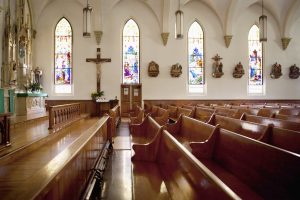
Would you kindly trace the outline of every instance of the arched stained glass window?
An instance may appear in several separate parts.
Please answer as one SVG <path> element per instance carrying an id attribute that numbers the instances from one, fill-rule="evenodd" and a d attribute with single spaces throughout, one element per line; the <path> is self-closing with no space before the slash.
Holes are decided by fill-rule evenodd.
<path id="1" fill-rule="evenodd" d="M 198 22 L 195 21 L 190 27 L 188 33 L 188 72 L 188 77 L 189 93 L 203 93 L 204 91 L 203 86 L 205 82 L 204 81 L 204 47 L 203 42 L 204 38 L 203 35 L 203 31 L 201 27 Z"/>
<path id="2" fill-rule="evenodd" d="M 62 18 L 57 24 L 55 30 L 55 75 L 54 79 L 55 85 L 55 93 L 72 93 L 72 87 L 71 89 L 72 81 L 72 29 L 70 24 L 66 18 Z"/>
<path id="3" fill-rule="evenodd" d="M 249 68 L 249 76 L 248 89 L 248 93 L 257 94 L 262 94 L 263 92 L 263 59 L 262 44 L 259 40 L 259 29 L 257 25 L 253 25 L 250 30 L 249 33 L 248 38 Z"/>
<path id="4" fill-rule="evenodd" d="M 140 52 L 139 45 L 139 30 L 138 26 L 134 20 L 130 19 L 131 20 L 128 20 L 124 27 L 123 32 L 123 84 L 136 84 L 140 83 L 140 71 L 139 52 Z"/>

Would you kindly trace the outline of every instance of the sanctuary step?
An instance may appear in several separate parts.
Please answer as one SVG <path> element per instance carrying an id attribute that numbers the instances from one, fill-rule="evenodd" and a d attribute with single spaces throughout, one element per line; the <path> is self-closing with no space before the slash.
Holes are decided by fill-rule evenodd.
<path id="1" fill-rule="evenodd" d="M 71 156 L 70 149 L 78 139 L 82 138 L 83 134 L 92 133 L 100 127 L 100 124 L 105 120 L 97 118 L 84 118 L 54 133 L 48 130 L 48 122 L 46 119 L 31 126 L 31 124 L 26 127 L 15 128 L 14 135 L 17 140 L 25 140 L 26 136 L 21 137 L 21 135 L 31 134 L 28 136 L 31 141 L 23 141 L 22 145 L 26 144 L 30 145 L 20 151 L 11 152 L 0 158 L 0 196 L 4 199 L 25 199 L 32 194 L 34 194 L 36 189 L 41 187 L 38 183 L 45 183 L 51 180 L 43 180 L 54 176 L 54 171 L 58 171 L 58 166 L 62 166 L 64 161 L 67 162 L 69 156 Z M 37 140 L 42 137 L 47 138 L 42 140 Z M 27 189 L 21 187 L 27 185 Z M 36 174 L 43 175 L 45 176 L 37 176 Z M 35 181 L 30 180 L 34 177 Z"/>

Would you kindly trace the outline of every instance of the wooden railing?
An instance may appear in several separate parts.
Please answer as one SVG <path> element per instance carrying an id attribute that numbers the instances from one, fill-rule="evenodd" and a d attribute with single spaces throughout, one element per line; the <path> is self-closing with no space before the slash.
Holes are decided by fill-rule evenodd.
<path id="1" fill-rule="evenodd" d="M 80 103 L 73 103 L 71 104 L 67 104 L 54 106 L 50 106 L 49 109 L 49 129 L 51 129 L 56 128 L 56 127 L 65 125 L 71 122 L 80 118 Z"/>
<path id="2" fill-rule="evenodd" d="M 1 140 L 1 146 L 0 148 L 8 146 L 10 146 L 11 142 L 10 144 L 10 121 L 9 116 L 11 116 L 11 113 L 1 113 L 0 116 L 0 124 Z"/>

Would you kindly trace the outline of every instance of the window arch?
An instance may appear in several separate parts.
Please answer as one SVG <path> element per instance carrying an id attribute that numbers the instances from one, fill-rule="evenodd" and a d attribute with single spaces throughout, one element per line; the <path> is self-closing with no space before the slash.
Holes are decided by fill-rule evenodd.
<path id="1" fill-rule="evenodd" d="M 129 19 L 125 25 L 123 29 L 123 61 L 122 66 L 123 70 L 123 84 L 136 84 L 140 83 L 140 50 L 139 37 L 140 33 L 139 32 L 139 28 L 137 24 L 133 19 Z"/>
<path id="2" fill-rule="evenodd" d="M 253 25 L 250 30 L 248 36 L 248 48 L 249 68 L 248 89 L 248 93 L 251 94 L 262 94 L 263 92 L 263 48 L 262 44 L 259 40 L 259 29 L 257 25 Z"/>
<path id="3" fill-rule="evenodd" d="M 57 24 L 55 28 L 55 71 L 54 73 L 55 93 L 66 93 L 64 94 L 72 93 L 72 78 L 73 74 L 72 67 L 72 28 L 69 22 L 66 18 L 62 18 Z"/>
<path id="4" fill-rule="evenodd" d="M 188 32 L 188 84 L 189 88 L 188 89 L 189 93 L 204 93 L 204 87 L 203 87 L 205 83 L 204 70 L 204 40 L 203 31 L 199 23 L 195 21 L 191 24 L 191 25 Z"/>

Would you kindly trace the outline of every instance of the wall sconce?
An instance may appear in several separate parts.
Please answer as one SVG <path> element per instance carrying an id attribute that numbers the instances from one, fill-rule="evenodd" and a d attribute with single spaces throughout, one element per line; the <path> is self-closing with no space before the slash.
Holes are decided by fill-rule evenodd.
<path id="1" fill-rule="evenodd" d="M 179 8 L 175 13 L 175 20 L 176 18 L 175 25 L 175 38 L 178 39 L 182 39 L 183 37 L 183 13 L 180 9 L 180 0 L 178 0 L 179 4 L 178 8 Z"/>
<path id="2" fill-rule="evenodd" d="M 262 14 L 259 18 L 259 38 L 260 42 L 266 42 L 267 40 L 267 17 L 268 16 L 264 15 L 263 10 L 264 12 L 264 7 L 263 0 L 262 1 Z"/>
<path id="3" fill-rule="evenodd" d="M 84 9 L 83 7 L 83 36 L 86 37 L 90 37 L 91 35 L 91 17 L 92 7 L 89 5 L 88 0 L 87 1 L 87 5 Z"/>

